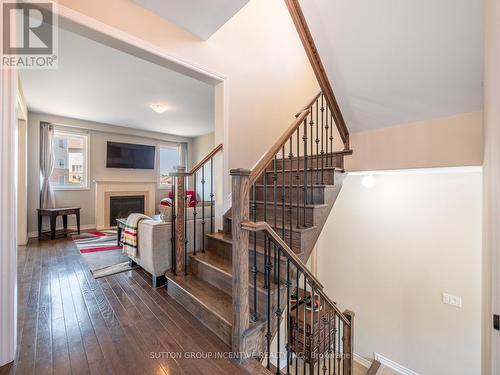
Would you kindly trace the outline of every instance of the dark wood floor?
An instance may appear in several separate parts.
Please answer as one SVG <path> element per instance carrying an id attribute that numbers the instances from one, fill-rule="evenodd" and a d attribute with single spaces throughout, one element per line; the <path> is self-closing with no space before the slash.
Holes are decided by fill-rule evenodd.
<path id="1" fill-rule="evenodd" d="M 228 347 L 207 329 L 178 303 L 167 295 L 165 288 L 153 289 L 148 275 L 141 270 L 130 271 L 95 280 L 71 240 L 62 239 L 54 241 L 31 242 L 28 246 L 19 248 L 18 274 L 19 292 L 18 325 L 18 357 L 12 366 L 0 368 L 0 374 L 115 374 L 246 374 L 247 372 L 227 358 L 212 358 L 229 351 Z"/>

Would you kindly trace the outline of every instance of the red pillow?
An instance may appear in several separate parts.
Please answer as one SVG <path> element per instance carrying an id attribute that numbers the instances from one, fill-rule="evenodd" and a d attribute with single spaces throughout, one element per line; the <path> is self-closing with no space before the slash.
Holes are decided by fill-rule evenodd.
<path id="1" fill-rule="evenodd" d="M 195 193 L 193 190 L 186 190 L 185 194 L 188 198 L 188 207 L 194 207 L 195 203 Z M 165 198 L 161 200 L 160 204 L 166 206 L 172 206 L 173 194 L 171 190 L 168 194 L 168 198 Z"/>

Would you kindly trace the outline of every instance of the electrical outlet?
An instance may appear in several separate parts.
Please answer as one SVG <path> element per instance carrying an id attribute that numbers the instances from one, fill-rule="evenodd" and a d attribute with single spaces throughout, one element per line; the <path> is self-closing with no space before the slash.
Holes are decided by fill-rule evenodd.
<path id="1" fill-rule="evenodd" d="M 460 296 L 456 296 L 448 293 L 443 293 L 442 296 L 442 302 L 446 304 L 460 308 L 462 307 L 462 300 Z"/>

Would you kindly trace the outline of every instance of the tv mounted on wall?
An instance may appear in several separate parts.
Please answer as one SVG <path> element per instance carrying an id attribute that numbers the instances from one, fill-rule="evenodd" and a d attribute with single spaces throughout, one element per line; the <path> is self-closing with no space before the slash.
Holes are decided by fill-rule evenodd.
<path id="1" fill-rule="evenodd" d="M 107 147 L 106 168 L 118 168 L 141 169 L 154 169 L 155 165 L 155 146 L 132 144 L 113 142 L 107 141 Z"/>

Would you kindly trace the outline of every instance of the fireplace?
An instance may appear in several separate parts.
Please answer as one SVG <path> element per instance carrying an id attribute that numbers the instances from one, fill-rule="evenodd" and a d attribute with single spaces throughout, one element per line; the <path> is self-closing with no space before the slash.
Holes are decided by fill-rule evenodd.
<path id="1" fill-rule="evenodd" d="M 110 220 L 109 225 L 112 227 L 116 226 L 116 218 L 125 218 L 132 213 L 145 213 L 145 199 L 144 195 L 129 195 L 125 196 L 110 196 Z"/>

